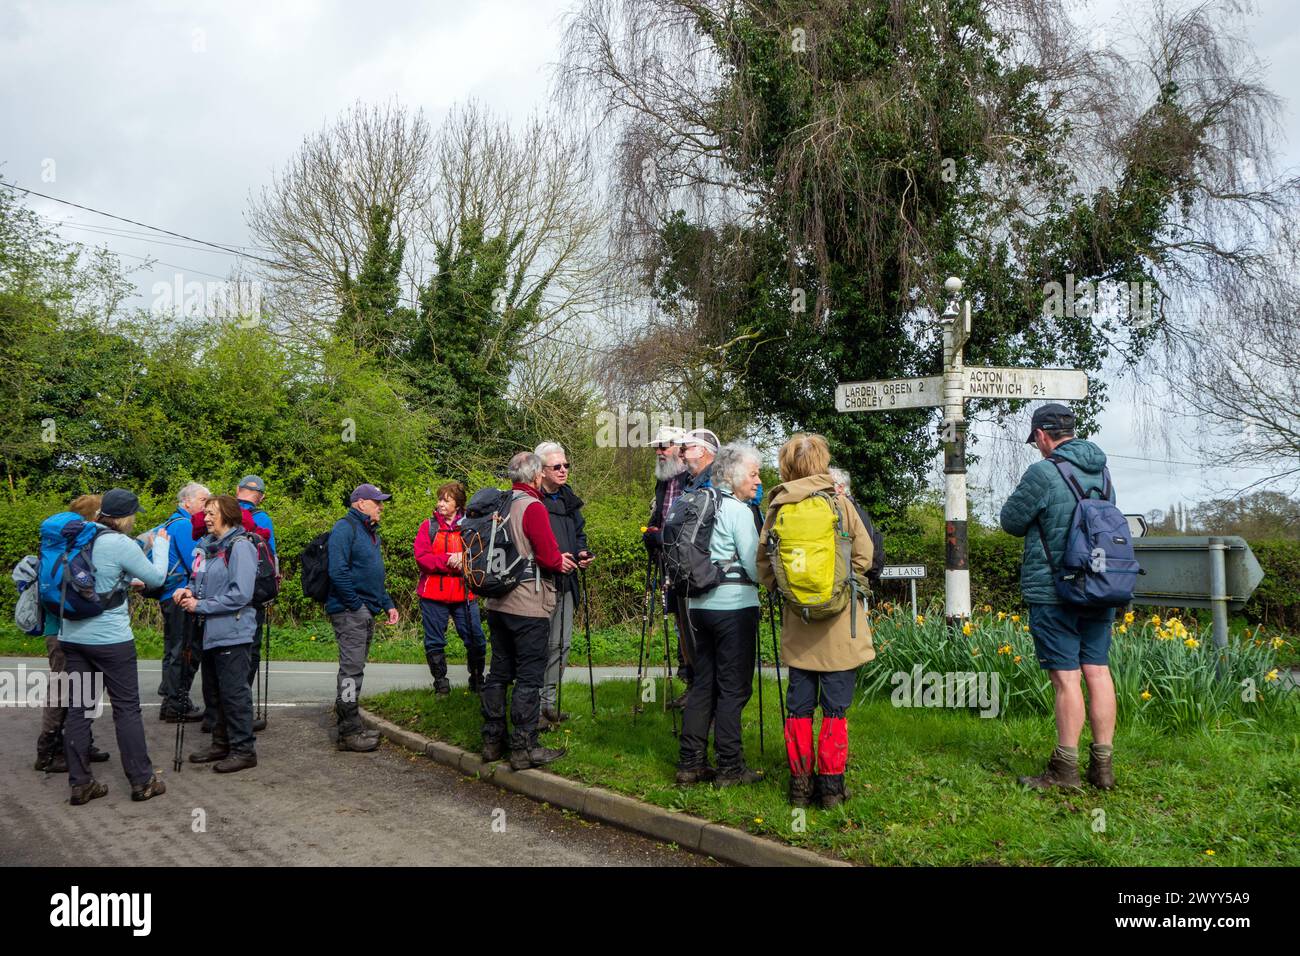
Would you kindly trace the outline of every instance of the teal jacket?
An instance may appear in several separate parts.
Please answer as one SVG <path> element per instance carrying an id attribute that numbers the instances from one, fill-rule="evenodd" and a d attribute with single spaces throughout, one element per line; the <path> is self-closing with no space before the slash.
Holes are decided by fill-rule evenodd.
<path id="1" fill-rule="evenodd" d="M 1001 510 L 1000 523 L 1006 532 L 1025 539 L 1020 578 L 1023 599 L 1028 604 L 1060 604 L 1043 547 L 1039 527 L 1045 530 L 1053 561 L 1059 567 L 1063 557 L 1068 529 L 1075 510 L 1076 500 L 1054 464 L 1045 459 L 1031 465 Z M 1102 489 L 1106 455 L 1097 445 L 1083 439 L 1072 439 L 1057 447 L 1055 454 L 1070 464 L 1085 492 Z M 1111 501 L 1115 493 L 1112 485 Z"/>

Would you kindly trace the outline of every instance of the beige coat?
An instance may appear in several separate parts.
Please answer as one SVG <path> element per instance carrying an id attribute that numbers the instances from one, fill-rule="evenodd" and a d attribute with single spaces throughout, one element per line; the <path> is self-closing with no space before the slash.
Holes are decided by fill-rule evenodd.
<path id="1" fill-rule="evenodd" d="M 875 658 L 868 618 L 863 601 L 859 599 L 833 619 L 805 621 L 796 613 L 784 607 L 782 617 L 782 657 L 788 665 L 809 671 L 828 672 L 851 670 Z M 758 568 L 760 581 L 765 588 L 775 592 L 776 581 L 766 550 L 766 540 L 779 506 L 805 499 L 814 492 L 823 490 L 833 493 L 834 483 L 828 474 L 820 474 L 783 484 L 773 489 L 759 543 Z M 841 498 L 849 532 L 852 538 L 852 569 L 865 590 L 865 575 L 872 562 L 874 545 L 854 506 L 846 499 Z M 856 638 L 852 638 L 849 615 L 855 609 L 857 614 Z"/>

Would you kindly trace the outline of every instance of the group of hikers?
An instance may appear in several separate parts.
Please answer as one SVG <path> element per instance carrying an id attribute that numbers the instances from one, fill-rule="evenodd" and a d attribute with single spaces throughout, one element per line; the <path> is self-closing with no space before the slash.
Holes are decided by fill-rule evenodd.
<path id="1" fill-rule="evenodd" d="M 822 435 L 795 433 L 778 451 L 779 484 L 763 503 L 759 451 L 741 442 L 722 444 L 712 430 L 664 427 L 655 436 L 655 491 L 643 537 L 658 601 L 676 623 L 678 674 L 687 690 L 669 705 L 683 711 L 675 782 L 729 787 L 762 779 L 745 764 L 741 715 L 752 693 L 761 613 L 760 585 L 781 605 L 779 651 L 789 671 L 784 728 L 792 805 L 833 807 L 847 799 L 848 725 L 858 669 L 875 658 L 867 599 L 884 559 L 881 539 Z M 166 791 L 147 754 L 139 703 L 135 647 L 123 591 L 132 587 L 160 600 L 164 630 L 161 720 L 202 723 L 212 742 L 188 758 L 229 773 L 256 766 L 255 736 L 267 726 L 254 712 L 252 691 L 268 601 L 278 586 L 276 543 L 261 477 L 249 475 L 227 496 L 192 482 L 179 490 L 176 510 L 162 525 L 132 539 L 139 499 L 123 488 L 81 498 L 42 525 L 41 598 L 51 673 L 100 674 L 112 699 L 114 725 L 133 799 L 146 800 Z M 585 571 L 594 560 L 564 446 L 550 440 L 509 460 L 510 489 L 483 488 L 471 498 L 456 481 L 438 487 L 434 512 L 419 527 L 412 543 L 426 659 L 437 696 L 450 694 L 445 632 L 452 623 L 467 649 L 468 689 L 479 696 L 484 761 L 506 760 L 516 770 L 546 765 L 566 752 L 543 745 L 539 736 L 570 718 L 558 708 L 576 612 L 584 601 Z M 1046 405 L 1034 412 L 1029 440 L 1045 458 L 1030 468 L 1001 513 L 1003 528 L 1025 538 L 1022 584 L 1040 666 L 1052 674 L 1059 740 L 1044 774 L 1020 779 L 1030 787 L 1079 786 L 1077 747 L 1085 716 L 1079 671 L 1087 682 L 1093 739 L 1087 780 L 1099 788 L 1115 786 L 1110 757 L 1116 706 L 1107 664 L 1113 608 L 1069 603 L 1056 580 L 1079 499 L 1115 500 L 1102 450 L 1074 435 L 1075 415 L 1063 405 Z M 364 753 L 379 746 L 379 736 L 362 725 L 358 703 L 376 619 L 394 625 L 400 616 L 387 585 L 379 531 L 388 494 L 366 482 L 353 489 L 346 514 L 302 553 L 303 593 L 322 601 L 336 637 L 339 659 L 335 706 L 338 750 Z M 109 758 L 94 747 L 86 709 L 49 703 L 43 719 L 36 770 L 68 772 L 74 805 L 105 794 L 89 765 Z M 61 572 L 46 573 L 46 544 L 69 555 L 78 541 L 93 549 L 93 586 L 78 593 L 104 606 L 83 616 L 68 597 L 56 604 L 49 595 Z M 203 710 L 190 697 L 196 671 L 203 673 Z M 480 619 L 479 599 L 486 610 L 492 658 Z"/>

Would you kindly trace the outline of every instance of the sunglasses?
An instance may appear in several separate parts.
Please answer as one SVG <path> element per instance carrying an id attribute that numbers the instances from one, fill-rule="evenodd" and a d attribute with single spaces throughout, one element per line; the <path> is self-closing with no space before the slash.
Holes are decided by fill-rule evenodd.
<path id="1" fill-rule="evenodd" d="M 546 467 L 550 470 L 569 470 L 570 464 L 566 462 L 554 464 Z"/>

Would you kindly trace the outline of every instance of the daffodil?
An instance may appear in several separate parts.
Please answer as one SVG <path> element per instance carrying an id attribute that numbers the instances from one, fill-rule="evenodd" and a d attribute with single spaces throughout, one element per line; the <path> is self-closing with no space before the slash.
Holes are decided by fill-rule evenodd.
<path id="1" fill-rule="evenodd" d="M 925 623 L 924 614 L 918 614 L 915 620 L 917 624 L 922 625 Z"/>
<path id="2" fill-rule="evenodd" d="M 1188 637 L 1184 642 L 1185 646 L 1189 648 L 1194 649 L 1200 646 L 1200 642 L 1196 638 L 1192 637 Z"/>
<path id="3" fill-rule="evenodd" d="M 1279 680 L 1279 673 L 1278 669 L 1274 668 L 1265 675 L 1265 681 L 1272 682 Z"/>
<path id="4" fill-rule="evenodd" d="M 1134 612 L 1130 611 L 1124 615 L 1124 624 L 1131 624 L 1135 621 L 1135 616 Z"/>
<path id="5" fill-rule="evenodd" d="M 1279 636 L 1273 638 L 1271 642 L 1273 649 L 1281 649 L 1286 643 L 1284 639 Z"/>
<path id="6" fill-rule="evenodd" d="M 1017 615 L 1011 615 L 1010 619 L 1012 623 L 1017 623 L 1020 621 L 1020 617 L 1017 613 Z"/>
<path id="7" fill-rule="evenodd" d="M 1013 659 L 1013 664 L 1017 664 L 1021 663 L 1022 659 L 1021 655 L 1016 655 Z"/>
<path id="8" fill-rule="evenodd" d="M 997 611 L 997 618 L 999 622 L 1003 621 L 1006 617 L 1006 613 L 1003 611 Z"/>
<path id="9" fill-rule="evenodd" d="M 992 610 L 991 605 L 985 604 L 982 608 L 984 613 L 990 613 Z"/>
<path id="10" fill-rule="evenodd" d="M 970 622 L 963 623 L 962 632 L 964 635 L 969 636 L 973 633 L 973 629 Z"/>
<path id="11" fill-rule="evenodd" d="M 1144 689 L 1140 696 L 1142 700 L 1146 701 L 1152 699 L 1152 695 L 1148 690 Z"/>
<path id="12" fill-rule="evenodd" d="M 1022 631 L 1026 633 L 1030 632 L 1030 628 L 1027 624 L 1022 626 Z"/>
<path id="13" fill-rule="evenodd" d="M 1118 633 L 1123 634 L 1127 634 L 1127 624 L 1121 624 L 1118 628 Z"/>
<path id="14" fill-rule="evenodd" d="M 1159 627 L 1161 623 L 1161 619 L 1159 615 L 1153 615 L 1150 619 L 1151 626 Z"/>

